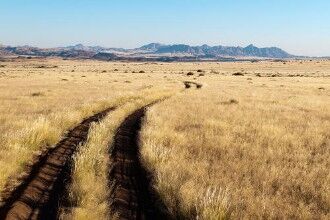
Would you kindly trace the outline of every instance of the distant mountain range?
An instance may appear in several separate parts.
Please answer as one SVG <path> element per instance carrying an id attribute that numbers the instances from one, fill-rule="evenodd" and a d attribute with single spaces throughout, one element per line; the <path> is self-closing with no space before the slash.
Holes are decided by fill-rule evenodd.
<path id="1" fill-rule="evenodd" d="M 253 45 L 252 44 L 246 47 L 241 47 L 219 46 L 210 46 L 206 45 L 198 46 L 191 46 L 183 44 L 167 45 L 156 43 L 152 43 L 139 48 L 138 49 L 147 51 L 152 53 L 161 54 L 167 53 L 174 54 L 190 54 L 196 56 L 202 56 L 200 55 L 218 57 L 218 56 L 241 57 L 253 57 L 274 58 L 290 58 L 294 56 L 277 47 L 259 48 Z"/>
<path id="2" fill-rule="evenodd" d="M 193 46 L 182 44 L 167 45 L 158 43 L 151 43 L 135 49 L 113 48 L 109 48 L 97 46 L 86 46 L 79 44 L 72 46 L 49 48 L 40 48 L 28 46 L 18 46 L 16 47 L 0 45 L 0 56 L 38 56 L 45 57 L 54 56 L 66 58 L 81 58 L 90 59 L 113 60 L 170 60 L 210 60 L 233 59 L 245 59 L 249 58 L 258 59 L 277 59 L 296 58 L 297 56 L 292 55 L 281 49 L 276 47 L 259 48 L 253 45 L 252 44 L 246 47 L 216 46 L 210 46 L 206 45 L 198 46 Z"/>

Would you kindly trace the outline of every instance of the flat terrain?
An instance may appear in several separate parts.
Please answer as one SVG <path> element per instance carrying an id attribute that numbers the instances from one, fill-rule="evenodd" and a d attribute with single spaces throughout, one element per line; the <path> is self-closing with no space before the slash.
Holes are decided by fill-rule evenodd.
<path id="1" fill-rule="evenodd" d="M 0 191 L 9 192 L 17 188 L 28 174 L 29 164 L 34 163 L 42 152 L 51 149 L 84 119 L 111 107 L 116 108 L 98 123 L 92 123 L 87 140 L 75 150 L 70 175 L 72 180 L 66 184 L 68 201 L 58 210 L 63 219 L 103 219 L 118 214 L 116 199 L 122 199 L 125 193 L 119 192 L 117 182 L 133 176 L 136 167 L 149 173 L 139 174 L 135 177 L 138 182 L 143 182 L 141 189 L 148 183 L 153 188 L 152 192 L 140 190 L 135 196 L 138 207 L 148 206 L 140 198 L 151 199 L 157 196 L 161 204 L 157 204 L 167 215 L 177 218 L 221 219 L 254 218 L 278 218 L 329 219 L 330 212 L 330 61 L 271 61 L 224 63 L 209 62 L 189 63 L 145 63 L 105 62 L 84 60 L 38 59 L 2 60 L 0 66 Z M 127 159 L 132 153 L 117 155 L 116 146 L 128 147 L 122 142 L 118 145 L 118 133 L 130 114 L 154 102 L 146 109 L 139 122 L 130 133 L 136 133 L 137 142 L 127 141 L 138 150 L 134 155 L 141 153 L 139 159 Z M 117 164 L 128 169 L 119 172 L 120 178 L 109 174 Z M 0 198 L 3 202 L 5 193 L 0 193 Z M 140 215 L 132 211 L 131 216 Z M 129 209 L 136 207 L 134 202 Z M 195 83 L 202 86 L 197 89 Z M 133 196 L 129 191 L 126 196 Z"/>

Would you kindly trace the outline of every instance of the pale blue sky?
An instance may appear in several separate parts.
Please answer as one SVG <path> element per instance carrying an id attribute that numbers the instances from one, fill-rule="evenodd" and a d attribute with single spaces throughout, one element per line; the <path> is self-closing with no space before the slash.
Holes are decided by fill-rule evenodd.
<path id="1" fill-rule="evenodd" d="M 88 45 L 98 45 L 112 47 L 134 48 L 150 42 L 158 42 L 170 44 L 181 43 L 196 45 L 202 44 L 236 46 L 245 46 L 252 43 L 259 47 L 270 46 L 278 46 L 293 54 L 300 55 L 325 56 L 330 54 L 330 0 L 324 0 L 198 0 L 111 0 L 0 0 L 0 43 L 7 45 L 30 45 L 44 47 L 62 46 L 80 43 Z"/>

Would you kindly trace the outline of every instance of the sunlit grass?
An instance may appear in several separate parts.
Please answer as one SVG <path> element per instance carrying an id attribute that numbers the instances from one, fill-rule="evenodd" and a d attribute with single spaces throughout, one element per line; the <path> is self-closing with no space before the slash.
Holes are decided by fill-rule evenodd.
<path id="1" fill-rule="evenodd" d="M 107 204 L 108 191 L 106 177 L 109 162 L 108 151 L 115 131 L 128 114 L 150 101 L 174 93 L 172 97 L 150 108 L 144 121 L 141 136 L 142 160 L 155 176 L 154 186 L 173 216 L 202 219 L 272 218 L 327 219 L 329 215 L 329 157 L 329 132 L 330 128 L 329 89 L 330 61 L 281 62 L 201 63 L 118 63 L 91 61 L 33 60 L 17 62 L 7 62 L 0 77 L 0 191 L 7 182 L 13 182 L 12 187 L 18 181 L 15 177 L 21 173 L 34 154 L 58 142 L 68 130 L 78 124 L 82 119 L 108 107 L 120 106 L 100 123 L 93 125 L 87 142 L 76 155 L 70 197 L 75 206 L 64 217 L 78 219 L 103 219 L 110 215 Z M 184 81 L 191 81 L 204 85 L 199 89 L 192 87 L 182 92 Z M 57 66 L 57 68 L 35 68 L 41 65 Z M 202 70 L 203 74 L 199 75 L 198 70 Z M 231 75 L 238 72 L 243 74 Z"/>

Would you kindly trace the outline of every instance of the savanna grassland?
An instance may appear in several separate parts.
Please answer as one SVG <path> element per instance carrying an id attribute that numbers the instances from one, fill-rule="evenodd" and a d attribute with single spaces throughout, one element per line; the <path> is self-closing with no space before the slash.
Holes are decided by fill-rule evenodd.
<path id="1" fill-rule="evenodd" d="M 108 107 L 117 107 L 103 120 L 91 127 L 87 141 L 75 155 L 70 188 L 70 200 L 75 206 L 62 212 L 62 219 L 105 219 L 112 215 L 108 207 L 109 187 L 107 180 L 108 169 L 112 162 L 107 155 L 117 128 L 130 113 L 156 100 L 165 99 L 149 108 L 143 121 L 139 139 L 141 156 L 144 166 L 155 176 L 152 183 L 172 217 L 192 219 L 280 219 L 284 218 L 303 219 L 329 219 L 330 212 L 330 61 L 276 61 L 245 62 L 147 63 L 108 62 L 84 60 L 63 60 L 55 59 L 24 59 L 4 60 L 0 65 L 0 192 L 6 188 L 14 188 L 19 182 L 26 165 L 41 151 L 54 145 L 73 127 L 83 119 Z M 202 88 L 185 89 L 184 80 L 201 84 Z"/>

